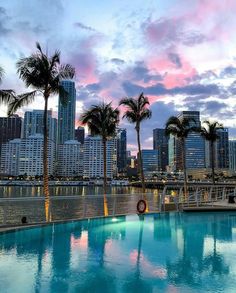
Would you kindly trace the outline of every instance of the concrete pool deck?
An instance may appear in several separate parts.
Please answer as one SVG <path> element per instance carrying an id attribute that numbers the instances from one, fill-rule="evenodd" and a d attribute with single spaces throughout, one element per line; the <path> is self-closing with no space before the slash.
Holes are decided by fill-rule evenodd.
<path id="1" fill-rule="evenodd" d="M 236 211 L 236 203 L 228 203 L 228 199 L 224 200 L 210 203 L 207 203 L 203 205 L 196 207 L 198 206 L 188 207 L 184 207 L 183 210 L 185 212 L 192 212 L 196 211 L 196 212 L 218 211 Z"/>

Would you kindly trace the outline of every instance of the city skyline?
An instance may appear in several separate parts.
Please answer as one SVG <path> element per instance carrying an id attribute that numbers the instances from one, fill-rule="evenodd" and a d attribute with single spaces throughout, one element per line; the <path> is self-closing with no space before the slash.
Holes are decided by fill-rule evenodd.
<path id="1" fill-rule="evenodd" d="M 103 101 L 113 101 L 115 107 L 123 96 L 137 96 L 142 90 L 150 99 L 153 118 L 143 124 L 142 131 L 143 148 L 152 148 L 152 133 L 146 130 L 157 128 L 163 128 L 168 117 L 184 110 L 200 110 L 204 120 L 209 117 L 224 123 L 224 127 L 229 127 L 230 136 L 234 138 L 236 133 L 234 112 L 236 104 L 234 100 L 235 87 L 234 76 L 236 72 L 234 51 L 235 45 L 235 38 L 233 29 L 235 22 L 236 2 L 231 0 L 224 2 L 218 0 L 212 1 L 193 0 L 190 5 L 185 1 L 157 1 L 149 0 L 144 3 L 140 0 L 135 1 L 135 7 L 132 2 L 122 1 L 103 1 L 97 6 L 91 1 L 84 3 L 45 0 L 39 1 L 12 1 L 8 2 L 0 1 L 0 28 L 2 39 L 0 50 L 0 63 L 4 68 L 6 73 L 1 88 L 14 88 L 18 93 L 26 91 L 23 85 L 16 76 L 15 62 L 22 56 L 27 56 L 35 51 L 35 42 L 39 41 L 50 53 L 57 49 L 61 50 L 63 61 L 68 62 L 75 66 L 77 75 L 75 80 L 77 92 L 76 119 L 78 127 L 78 119 L 83 110 L 92 104 Z M 132 125 L 122 120 L 121 128 L 127 128 L 128 148 L 136 152 L 135 132 Z M 23 111 L 35 109 L 42 109 L 40 98 L 35 103 L 19 112 L 23 117 Z M 50 100 L 49 108 L 53 109 L 56 118 L 58 96 Z M 1 107 L 0 116 L 6 115 L 5 109 Z"/>

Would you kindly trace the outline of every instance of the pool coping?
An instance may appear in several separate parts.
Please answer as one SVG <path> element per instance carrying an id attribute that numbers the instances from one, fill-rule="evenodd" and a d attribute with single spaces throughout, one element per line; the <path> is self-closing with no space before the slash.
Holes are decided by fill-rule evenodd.
<path id="1" fill-rule="evenodd" d="M 76 218 L 64 220 L 57 220 L 49 222 L 43 222 L 28 224 L 23 224 L 8 226 L 10 225 L 4 226 L 0 226 L 0 235 L 2 234 L 13 233 L 21 230 L 25 230 L 30 229 L 42 227 L 58 224 L 68 223 L 73 222 L 71 223 L 86 220 L 98 219 L 105 218 L 112 218 L 125 216 L 140 215 L 138 216 L 147 215 L 151 215 L 163 213 L 168 213 L 166 212 L 147 212 L 149 213 L 141 214 L 136 213 L 124 214 L 120 214 L 104 216 L 87 217 L 83 218 Z"/>

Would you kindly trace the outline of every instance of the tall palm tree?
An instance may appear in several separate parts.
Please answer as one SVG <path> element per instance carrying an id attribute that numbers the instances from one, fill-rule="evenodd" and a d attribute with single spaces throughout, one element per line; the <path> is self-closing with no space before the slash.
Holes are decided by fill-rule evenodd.
<path id="1" fill-rule="evenodd" d="M 116 133 L 116 129 L 119 122 L 119 111 L 116 107 L 115 110 L 110 103 L 106 104 L 107 103 L 102 103 L 98 105 L 94 105 L 89 109 L 82 114 L 81 119 L 82 123 L 87 125 L 92 135 L 97 135 L 102 138 L 103 148 L 103 178 L 104 194 L 106 193 L 107 179 L 107 143 L 108 139 L 114 137 Z"/>
<path id="2" fill-rule="evenodd" d="M 167 136 L 172 135 L 176 137 L 180 142 L 181 146 L 182 160 L 182 166 L 184 174 L 184 193 L 186 197 L 187 195 L 187 179 L 186 160 L 186 152 L 185 145 L 186 137 L 187 139 L 189 133 L 193 131 L 197 131 L 198 128 L 193 124 L 195 124 L 195 120 L 191 118 L 187 118 L 179 119 L 179 118 L 175 116 L 171 116 L 166 123 L 165 130 L 165 132 Z"/>
<path id="3" fill-rule="evenodd" d="M 133 98 L 125 98 L 121 100 L 119 104 L 124 106 L 126 107 L 126 111 L 124 115 L 123 114 L 123 118 L 125 118 L 131 123 L 135 124 L 135 129 L 137 134 L 138 152 L 138 162 L 140 177 L 141 175 L 142 189 L 143 193 L 145 193 L 145 181 L 143 167 L 143 163 L 141 149 L 140 134 L 140 130 L 141 124 L 144 120 L 149 119 L 150 119 L 152 114 L 151 110 L 146 107 L 150 104 L 148 98 L 143 95 L 143 93 L 141 93 L 138 97 L 137 99 Z"/>
<path id="4" fill-rule="evenodd" d="M 203 125 L 205 126 L 202 126 L 201 131 L 201 135 L 208 141 L 209 141 L 210 148 L 209 148 L 211 164 L 212 172 L 212 183 L 215 184 L 215 143 L 219 137 L 218 133 L 217 133 L 219 129 L 223 129 L 223 125 L 216 121 L 215 122 L 211 122 L 207 120 L 203 122 Z"/>
<path id="5" fill-rule="evenodd" d="M 14 100 L 9 103 L 9 116 L 15 112 L 21 107 L 30 104 L 35 98 L 37 94 L 42 94 L 44 98 L 44 115 L 43 119 L 44 127 L 43 159 L 43 179 L 44 195 L 49 197 L 48 178 L 48 121 L 47 117 L 48 111 L 48 100 L 50 96 L 59 93 L 60 98 L 62 103 L 66 105 L 68 94 L 61 84 L 61 80 L 74 78 L 75 72 L 74 68 L 70 64 L 60 65 L 60 52 L 56 51 L 52 56 L 47 56 L 47 54 L 43 52 L 39 43 L 36 43 L 37 51 L 28 57 L 22 58 L 17 62 L 17 71 L 20 77 L 25 83 L 26 87 L 30 87 L 35 90 L 30 94 L 17 96 Z"/>

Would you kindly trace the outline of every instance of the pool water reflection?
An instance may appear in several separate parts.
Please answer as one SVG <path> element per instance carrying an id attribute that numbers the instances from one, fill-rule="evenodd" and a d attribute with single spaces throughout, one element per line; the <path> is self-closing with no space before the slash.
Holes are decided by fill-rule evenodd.
<path id="1" fill-rule="evenodd" d="M 141 216 L 136 215 L 113 218 L 112 217 L 74 222 L 24 230 L 12 233 L 0 234 L 0 292 L 182 292 L 235 292 L 236 288 L 236 257 L 236 212 L 226 213 L 208 213 L 198 214 L 171 213 Z"/>

